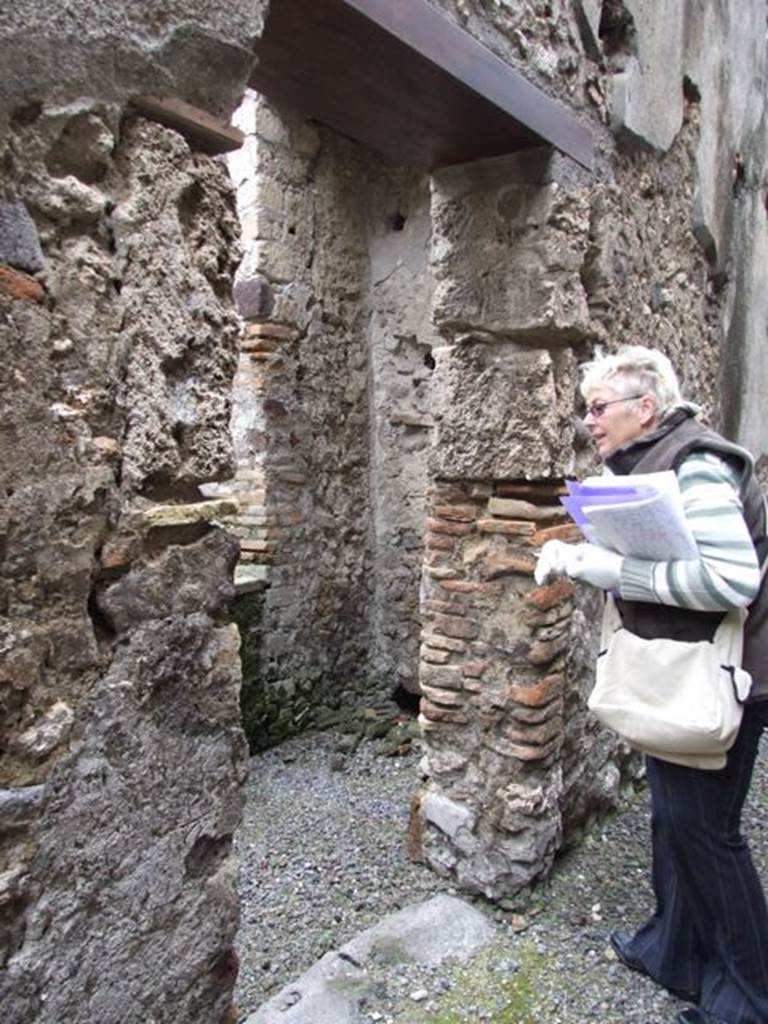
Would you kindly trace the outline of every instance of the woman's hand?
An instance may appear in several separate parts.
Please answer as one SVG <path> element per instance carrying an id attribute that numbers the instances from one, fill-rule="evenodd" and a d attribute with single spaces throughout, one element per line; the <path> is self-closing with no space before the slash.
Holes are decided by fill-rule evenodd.
<path id="1" fill-rule="evenodd" d="M 545 583 L 556 576 L 569 575 L 569 568 L 575 556 L 576 546 L 568 544 L 558 540 L 550 540 L 543 545 L 534 571 L 535 582 L 540 585 Z"/>
<path id="2" fill-rule="evenodd" d="M 555 576 L 566 575 L 606 590 L 615 589 L 619 586 L 622 560 L 622 556 L 610 550 L 587 543 L 572 545 L 556 540 L 545 542 L 542 548 L 534 572 L 535 581 L 540 585 Z"/>
<path id="3" fill-rule="evenodd" d="M 612 590 L 619 587 L 623 557 L 611 550 L 587 543 L 575 545 L 567 570 L 569 576 L 605 590 Z"/>

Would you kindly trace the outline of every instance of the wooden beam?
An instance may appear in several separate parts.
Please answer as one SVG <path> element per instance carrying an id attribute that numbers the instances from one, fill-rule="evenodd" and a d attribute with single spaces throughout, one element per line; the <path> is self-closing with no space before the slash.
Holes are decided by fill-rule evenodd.
<path id="1" fill-rule="evenodd" d="M 438 67 L 539 136 L 586 167 L 590 169 L 595 155 L 590 132 L 563 104 L 549 97 L 520 73 L 485 47 L 464 30 L 423 0 L 343 0 L 346 4 L 373 21 L 383 29 L 420 54 L 425 60 Z"/>
<path id="2" fill-rule="evenodd" d="M 159 123 L 176 130 L 186 138 L 192 148 L 214 155 L 236 150 L 243 144 L 244 136 L 242 132 L 201 109 L 174 98 L 144 95 L 132 98 L 131 104 L 143 114 Z"/>
<path id="3" fill-rule="evenodd" d="M 539 146 L 546 141 L 589 168 L 594 155 L 589 129 L 572 112 L 540 90 L 424 0 L 271 0 L 264 31 L 256 46 L 258 60 L 250 85 L 268 97 L 289 105 L 384 154 L 393 161 L 429 169 Z"/>

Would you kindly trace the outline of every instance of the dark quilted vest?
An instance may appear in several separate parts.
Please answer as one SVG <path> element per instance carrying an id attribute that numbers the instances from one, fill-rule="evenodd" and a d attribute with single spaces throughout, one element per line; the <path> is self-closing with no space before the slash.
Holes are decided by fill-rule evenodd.
<path id="1" fill-rule="evenodd" d="M 605 462 L 612 471 L 620 474 L 645 473 L 677 469 L 683 460 L 694 451 L 709 451 L 723 456 L 740 470 L 739 490 L 744 516 L 761 564 L 768 554 L 768 543 L 764 500 L 752 469 L 752 460 L 744 450 L 698 422 L 689 408 L 681 408 L 674 411 L 656 431 L 613 453 Z M 645 602 L 617 601 L 625 627 L 645 638 L 661 637 L 690 641 L 711 639 L 724 613 L 695 611 Z M 743 666 L 753 677 L 752 699 L 768 697 L 768 587 L 764 581 L 757 597 L 750 607 L 745 629 L 745 645 Z"/>

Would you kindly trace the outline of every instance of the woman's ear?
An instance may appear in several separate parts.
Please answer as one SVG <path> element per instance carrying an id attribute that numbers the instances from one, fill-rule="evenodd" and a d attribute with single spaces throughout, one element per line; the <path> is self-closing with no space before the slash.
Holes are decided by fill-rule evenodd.
<path id="1" fill-rule="evenodd" d="M 658 420 L 657 405 L 655 400 L 651 395 L 645 394 L 639 400 L 639 408 L 641 425 L 645 428 L 653 427 Z"/>

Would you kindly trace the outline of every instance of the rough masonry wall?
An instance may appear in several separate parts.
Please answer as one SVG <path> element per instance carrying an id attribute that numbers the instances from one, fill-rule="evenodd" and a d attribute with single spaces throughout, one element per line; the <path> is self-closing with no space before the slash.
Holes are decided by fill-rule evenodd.
<path id="1" fill-rule="evenodd" d="M 398 684 L 415 690 L 418 637 L 418 584 L 427 454 L 431 428 L 429 384 L 432 372 L 429 314 L 429 197 L 425 176 L 382 167 L 375 156 L 249 94 L 237 115 L 247 143 L 228 160 L 238 196 L 245 254 L 235 292 L 245 322 L 231 419 L 238 464 L 235 479 L 214 489 L 239 501 L 239 513 L 231 522 L 243 541 L 238 573 L 239 614 L 246 645 L 244 707 L 251 745 L 260 747 L 366 700 L 391 694 Z"/>
<path id="2" fill-rule="evenodd" d="M 198 484 L 232 473 L 228 402 L 239 331 L 230 292 L 239 249 L 233 197 L 223 164 L 194 152 L 179 134 L 131 115 L 124 101 L 135 91 L 156 90 L 225 111 L 241 88 L 250 62 L 252 4 L 199 11 L 179 2 L 156 17 L 142 5 L 71 4 L 57 11 L 25 3 L 0 17 L 4 54 L 0 110 L 0 333 L 3 347 L 0 470 L 2 474 L 0 676 L 0 1002 L 8 1022 L 212 1022 L 230 1019 L 236 963 L 232 948 L 238 913 L 230 842 L 241 813 L 246 749 L 239 718 L 239 640 L 228 616 L 237 544 L 210 521 L 232 507 L 201 502 Z"/>
<path id="3" fill-rule="evenodd" d="M 434 321 L 444 343 L 435 350 L 434 410 L 437 422 L 423 584 L 422 709 L 426 783 L 417 810 L 426 861 L 470 890 L 503 900 L 545 873 L 561 843 L 617 798 L 628 751 L 597 729 L 583 707 L 591 682 L 597 610 L 587 588 L 532 586 L 533 547 L 562 530 L 550 505 L 563 477 L 596 468 L 578 424 L 577 367 L 598 348 L 633 341 L 660 347 L 679 368 L 686 395 L 702 404 L 716 426 L 729 428 L 762 455 L 768 440 L 743 398 L 759 387 L 765 361 L 755 350 L 766 341 L 761 299 L 749 308 L 755 263 L 765 247 L 765 141 L 764 137 L 765 7 L 759 2 L 704 11 L 696 5 L 616 0 L 525 4 L 447 0 L 439 5 L 507 59 L 526 66 L 546 90 L 569 100 L 592 124 L 599 152 L 596 172 L 587 176 L 562 158 L 533 153 L 439 172 L 433 182 Z M 751 365 L 735 354 L 740 345 L 755 361 L 756 384 L 750 384 Z M 749 54 L 749 70 L 729 70 Z"/>

